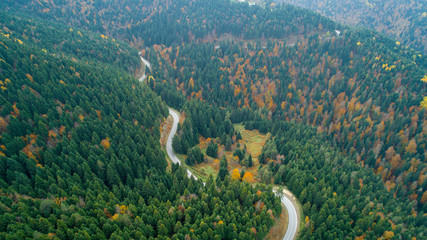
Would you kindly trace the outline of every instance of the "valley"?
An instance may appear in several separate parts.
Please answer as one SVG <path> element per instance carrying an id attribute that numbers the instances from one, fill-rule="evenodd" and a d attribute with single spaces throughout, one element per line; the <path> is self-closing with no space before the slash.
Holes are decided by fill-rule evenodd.
<path id="1" fill-rule="evenodd" d="M 427 160 L 426 156 L 427 114 L 427 68 L 425 55 L 415 46 L 423 33 L 418 20 L 411 18 L 410 25 L 418 29 L 417 38 L 394 39 L 379 32 L 371 29 L 349 26 L 308 10 L 276 2 L 250 4 L 246 2 L 223 0 L 213 2 L 204 0 L 150 1 L 119 0 L 99 1 L 21 1 L 3 0 L 0 6 L 0 239 L 424 239 L 427 234 Z M 358 4 L 342 2 L 343 6 L 359 10 Z"/>

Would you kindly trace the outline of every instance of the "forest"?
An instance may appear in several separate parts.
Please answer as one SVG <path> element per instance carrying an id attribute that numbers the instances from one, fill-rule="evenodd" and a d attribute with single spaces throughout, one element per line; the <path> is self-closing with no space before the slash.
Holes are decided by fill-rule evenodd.
<path id="1" fill-rule="evenodd" d="M 66 0 L 58 1 L 40 1 L 32 0 L 27 2 L 4 0 L 0 5 L 11 12 L 19 10 L 31 13 L 45 19 L 49 19 L 73 26 L 77 26 L 91 31 L 113 36 L 125 40 L 134 46 L 151 46 L 155 44 L 164 44 L 168 46 L 175 43 L 199 41 L 208 41 L 228 35 L 249 39 L 270 38 L 283 38 L 300 35 L 305 35 L 317 30 L 319 24 L 325 27 L 332 28 L 338 24 L 320 15 L 289 6 L 278 8 L 265 9 L 257 5 L 253 6 L 246 4 L 236 4 L 228 0 L 210 1 L 206 0 L 150 1 L 119 0 L 107 1 Z"/>
<path id="2" fill-rule="evenodd" d="M 426 93 L 425 83 L 421 80 L 425 74 L 423 59 L 417 63 L 401 54 L 399 49 L 390 49 L 379 43 L 378 39 L 362 43 L 357 41 L 362 35 L 365 39 L 380 38 L 380 36 L 368 37 L 368 33 L 349 33 L 342 38 L 321 39 L 321 37 L 313 37 L 299 43 L 293 47 L 288 47 L 280 42 L 269 42 L 266 48 L 261 48 L 260 43 L 234 42 L 222 42 L 219 49 L 215 49 L 213 44 L 190 44 L 186 46 L 173 48 L 152 48 L 149 55 L 155 64 L 153 72 L 155 79 L 171 79 L 169 83 L 173 85 L 189 98 L 206 101 L 219 107 L 256 110 L 270 120 L 293 120 L 317 127 L 317 132 L 325 132 L 332 136 L 335 142 L 342 152 L 354 157 L 355 161 L 374 170 L 381 177 L 389 190 L 418 201 L 420 208 L 423 204 L 421 199 L 425 191 L 424 173 L 427 169 L 425 164 L 421 164 L 425 157 L 425 133 L 426 129 L 425 110 L 419 105 Z M 256 128 L 265 132 L 259 117 L 236 114 L 241 116 L 237 119 L 229 118 L 235 123 L 245 121 L 257 121 Z M 183 107 L 197 125 L 216 123 L 199 117 L 194 121 L 192 111 L 199 111 L 196 106 L 190 109 Z M 160 95 L 169 88 L 165 82 L 154 82 L 149 84 Z M 411 162 L 417 166 L 411 174 Z M 171 99 L 180 98 L 172 94 L 167 94 Z M 217 137 L 210 134 L 202 133 L 204 137 Z M 190 146 L 195 144 L 196 139 L 188 142 Z M 205 112 L 202 117 L 210 116 Z M 153 57 L 152 51 L 157 53 Z"/>
<path id="3" fill-rule="evenodd" d="M 404 201 L 394 197 L 382 183 L 381 178 L 368 168 L 364 168 L 354 162 L 353 158 L 345 156 L 334 143 L 327 134 L 317 133 L 316 129 L 294 122 L 275 122 L 271 129 L 274 138 L 264 146 L 262 154 L 267 159 L 271 156 L 280 156 L 268 160 L 267 164 L 258 171 L 263 182 L 273 182 L 277 184 L 285 184 L 297 197 L 303 206 L 305 227 L 301 233 L 301 239 L 375 239 L 383 237 L 386 239 L 392 235 L 406 239 L 413 237 L 421 240 L 425 234 L 426 224 L 422 209 L 418 214 L 414 214 L 415 205 L 413 201 Z"/>
<path id="4" fill-rule="evenodd" d="M 271 185 L 284 186 L 293 192 L 301 204 L 303 214 L 299 239 L 423 239 L 427 234 L 427 164 L 426 151 L 427 119 L 427 64 L 425 55 L 412 48 L 423 40 L 395 40 L 371 29 L 355 28 L 337 23 L 319 14 L 293 6 L 273 3 L 252 5 L 223 0 L 213 2 L 204 0 L 152 1 L 13 1 L 5 0 L 0 5 L 9 12 L 1 14 L 0 49 L 2 104 L 0 119 L 2 220 L 1 237 L 6 238 L 38 237 L 81 238 L 99 233 L 99 238 L 220 239 L 263 239 L 281 212 L 280 200 L 271 193 Z M 167 115 L 167 106 L 177 109 L 183 117 L 172 145 L 188 167 L 196 167 L 211 159 L 219 162 L 218 172 L 206 179 L 206 183 L 187 178 L 183 168 L 167 162 L 159 143 L 160 129 Z M 267 136 L 260 155 L 254 158 L 242 143 L 241 128 Z M 141 68 L 138 51 L 152 65 L 145 85 L 135 79 Z M 238 160 L 239 168 L 230 168 L 232 159 L 226 155 Z M 244 177 L 249 167 L 254 174 L 250 181 Z"/>
<path id="5" fill-rule="evenodd" d="M 348 30 L 342 38 L 312 37 L 290 47 L 279 41 L 269 41 L 264 49 L 260 42 L 232 41 L 221 42 L 218 49 L 211 43 L 171 47 L 153 46 L 146 55 L 154 62 L 153 73 L 155 80 L 148 85 L 168 102 L 186 97 L 193 100 L 181 107 L 187 116 L 182 128 L 182 136 L 177 143 L 191 148 L 197 144 L 197 137 L 188 137 L 195 133 L 207 138 L 212 138 L 227 149 L 227 144 L 219 134 L 213 135 L 209 132 L 199 131 L 200 127 L 221 130 L 225 115 L 233 123 L 244 123 L 247 129 L 257 129 L 261 132 L 271 132 L 273 136 L 265 146 L 258 162 L 265 165 L 259 168 L 257 178 L 266 183 L 284 184 L 297 195 L 307 217 L 301 238 L 313 239 L 350 238 L 363 237 L 369 239 L 395 235 L 404 239 L 414 236 L 422 237 L 425 233 L 425 216 L 427 197 L 426 165 L 425 158 L 426 110 L 419 105 L 426 93 L 424 78 L 425 72 L 423 59 L 411 59 L 412 52 L 395 48 L 395 43 L 368 32 L 352 32 Z M 219 107 L 217 113 L 206 103 Z M 171 89 L 179 89 L 179 93 L 169 94 Z M 223 131 L 226 137 L 232 139 L 233 135 L 228 136 L 229 132 Z M 361 43 L 358 39 L 373 39 Z M 283 120 L 291 121 L 284 124 Z"/>
<path id="6" fill-rule="evenodd" d="M 16 17 L 3 13 L 2 29 L 0 33 L 1 100 L 0 123 L 0 239 L 89 239 L 185 239 L 263 239 L 274 222 L 274 217 L 281 213 L 280 201 L 266 185 L 252 186 L 226 177 L 221 181 L 207 181 L 206 185 L 193 179 L 188 179 L 184 169 L 176 165 L 169 166 L 159 143 L 160 133 L 159 128 L 167 114 L 167 107 L 158 96 L 129 73 L 135 58 L 134 50 L 128 52 L 113 41 L 102 36 L 90 35 L 81 30 L 58 29 L 54 23 L 23 17 Z M 54 33 L 59 39 L 48 38 L 48 33 Z M 59 42 L 70 47 L 58 47 Z M 118 52 L 123 55 L 117 59 Z"/>
<path id="7" fill-rule="evenodd" d="M 334 0 L 330 1 L 318 0 L 283 0 L 286 3 L 310 9 L 339 22 L 343 24 L 368 27 L 400 41 L 403 45 L 408 46 L 425 54 L 427 53 L 427 29 L 426 20 L 427 16 L 426 7 L 426 3 L 421 1 L 407 0 L 399 1 L 385 0 L 377 1 L 379 0 L 367 1 L 358 0 L 352 1 L 342 1 Z"/>

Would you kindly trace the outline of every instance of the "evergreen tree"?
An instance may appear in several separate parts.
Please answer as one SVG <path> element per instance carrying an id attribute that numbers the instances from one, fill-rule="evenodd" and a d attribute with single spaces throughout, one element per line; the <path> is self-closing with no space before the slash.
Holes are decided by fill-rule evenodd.
<path id="1" fill-rule="evenodd" d="M 217 178 L 218 181 L 218 179 L 222 181 L 223 181 L 226 176 L 230 174 L 229 173 L 227 166 L 228 166 L 227 160 L 225 156 L 224 154 L 220 162 L 220 166 Z"/>
<path id="2" fill-rule="evenodd" d="M 218 149 L 218 145 L 213 142 L 213 141 L 212 139 L 208 146 L 206 150 L 206 154 L 211 157 L 216 158 L 217 156 Z"/>
<path id="3" fill-rule="evenodd" d="M 254 166 L 253 165 L 252 157 L 251 154 L 249 154 L 247 162 L 247 166 L 250 167 Z"/>

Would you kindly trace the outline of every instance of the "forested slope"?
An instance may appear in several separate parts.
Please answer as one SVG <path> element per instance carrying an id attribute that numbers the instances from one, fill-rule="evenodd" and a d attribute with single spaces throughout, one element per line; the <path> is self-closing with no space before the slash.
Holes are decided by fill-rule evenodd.
<path id="1" fill-rule="evenodd" d="M 302 239 L 363 239 L 391 238 L 393 235 L 397 238 L 408 239 L 412 238 L 423 239 L 426 234 L 426 226 L 424 210 L 415 210 L 414 202 L 398 199 L 383 186 L 380 176 L 375 175 L 371 169 L 363 167 L 355 163 L 353 157 L 347 157 L 341 153 L 327 134 L 317 133 L 316 129 L 292 122 L 275 122 L 272 128 L 273 138 L 264 146 L 260 159 L 267 159 L 268 163 L 259 171 L 259 177 L 268 182 L 272 181 L 276 184 L 285 184 L 296 196 L 303 206 L 305 227 L 300 235 Z"/>
<path id="2" fill-rule="evenodd" d="M 324 38 L 312 37 L 300 42 L 294 47 L 287 47 L 281 42 L 272 42 L 264 50 L 259 43 L 239 42 L 235 43 L 223 42 L 217 50 L 213 44 L 191 44 L 187 46 L 172 48 L 153 48 L 148 55 L 154 61 L 154 76 L 158 81 L 150 84 L 161 96 L 166 84 L 159 79 L 169 79 L 170 83 L 188 97 L 207 101 L 218 106 L 225 107 L 258 109 L 272 120 L 294 120 L 318 127 L 318 132 L 326 132 L 333 137 L 339 148 L 361 164 L 372 169 L 381 176 L 388 189 L 395 192 L 400 196 L 408 196 L 413 200 L 418 200 L 421 207 L 425 202 L 420 200 L 425 191 L 424 173 L 426 169 L 425 160 L 425 143 L 426 125 L 425 110 L 419 106 L 426 93 L 425 83 L 421 80 L 425 74 L 423 58 L 417 58 L 415 62 L 410 59 L 411 52 L 401 47 L 395 49 L 395 43 L 368 32 L 355 33 L 348 31 L 342 37 Z M 416 169 L 412 168 L 410 162 L 416 165 Z M 174 95 L 168 94 L 171 99 L 175 99 Z M 203 125 L 200 120 L 195 123 Z M 254 120 L 241 118 L 240 120 Z"/>
<path id="3" fill-rule="evenodd" d="M 111 1 L 87 1 L 83 0 L 75 1 L 68 0 L 62 1 L 33 1 L 25 2 L 5 0 L 2 4 L 6 8 L 17 9 L 72 26 L 77 26 L 124 39 L 136 45 L 145 45 L 161 44 L 170 45 L 174 43 L 216 39 L 225 34 L 229 34 L 247 39 L 272 38 L 284 38 L 299 35 L 305 35 L 314 31 L 318 31 L 319 24 L 326 28 L 334 28 L 337 24 L 323 16 L 289 6 L 284 9 L 265 9 L 259 6 L 250 6 L 245 3 L 234 3 L 227 0 L 211 1 L 206 0 L 152 1 L 115 0 Z"/>
<path id="4" fill-rule="evenodd" d="M 183 106 L 187 118 L 183 125 L 183 137 L 177 141 L 176 147 L 191 147 L 198 142 L 195 132 L 207 138 L 217 138 L 218 144 L 227 145 L 222 136 L 231 138 L 222 126 L 228 119 L 235 123 L 243 122 L 248 129 L 258 129 L 263 132 L 271 131 L 273 135 L 272 141 L 267 143 L 259 159 L 265 166 L 258 170 L 258 178 L 268 183 L 284 184 L 292 190 L 304 206 L 304 214 L 308 216 L 302 238 L 323 239 L 364 237 L 370 239 L 393 234 L 406 238 L 414 236 L 421 239 L 425 232 L 426 183 L 425 178 L 425 110 L 419 106 L 426 89 L 422 79 L 425 73 L 419 58 L 418 63 L 406 58 L 401 49 L 394 49 L 395 43 L 367 33 L 354 34 L 350 32 L 342 38 L 310 38 L 292 47 L 287 47 L 279 42 L 270 42 L 264 50 L 259 42 L 223 42 L 216 50 L 214 44 L 194 44 L 172 48 L 153 47 L 147 55 L 153 63 L 154 80 L 148 84 L 168 102 L 175 102 L 184 95 L 193 100 Z M 221 107 L 216 112 L 204 102 Z M 302 123 L 282 123 L 283 119 Z M 178 89 L 181 93 L 170 94 L 172 89 Z M 217 133 L 203 131 L 207 127 Z"/>
<path id="5" fill-rule="evenodd" d="M 156 45 L 146 51 L 145 56 L 153 62 L 154 80 L 148 84 L 168 102 L 180 104 L 176 99 L 192 98 L 191 104 L 184 104 L 183 108 L 189 120 L 183 123 L 183 136 L 178 143 L 187 148 L 197 143 L 197 137 L 189 137 L 197 133 L 206 138 L 217 138 L 218 143 L 226 145 L 221 136 L 231 137 L 222 125 L 228 119 L 235 123 L 244 123 L 247 129 L 258 129 L 263 132 L 272 131 L 273 137 L 271 142 L 267 143 L 259 159 L 265 166 L 258 170 L 258 177 L 267 183 L 286 184 L 304 205 L 304 213 L 308 216 L 302 237 L 318 239 L 364 237 L 369 238 L 388 237 L 394 234 L 405 239 L 414 236 L 421 239 L 425 234 L 425 215 L 427 198 L 426 163 L 426 110 L 419 105 L 427 94 L 425 81 L 426 71 L 424 58 L 390 40 L 374 32 L 346 29 L 339 35 L 314 35 L 299 42 L 294 46 L 286 45 L 284 41 L 268 41 L 266 47 L 259 41 L 227 41 L 216 43 L 191 44 L 174 47 Z M 206 103 L 219 107 L 218 112 L 212 111 Z M 215 134 L 201 130 L 207 127 L 216 130 Z M 299 122 L 284 124 L 283 120 Z"/>
<path id="6" fill-rule="evenodd" d="M 306 224 L 301 237 L 311 239 L 328 238 L 403 238 L 415 237 L 420 240 L 426 236 L 427 178 L 426 151 L 427 113 L 420 103 L 427 94 L 427 63 L 424 56 L 374 31 L 345 27 L 314 13 L 287 5 L 283 7 L 272 4 L 264 7 L 226 1 L 182 0 L 174 2 L 162 1 L 113 1 L 107 2 L 59 1 L 2 2 L 7 9 L 32 12 L 38 16 L 94 31 L 111 36 L 117 36 L 135 46 L 142 46 L 141 55 L 152 63 L 152 76 L 147 78 L 147 85 L 169 105 L 182 110 L 186 120 L 179 128 L 174 147 L 179 152 L 187 155 L 189 165 L 201 163 L 205 160 L 197 144 L 200 136 L 210 138 L 227 149 L 231 144 L 237 145 L 239 140 L 232 123 L 242 123 L 248 130 L 257 129 L 263 133 L 271 132 L 271 138 L 258 158 L 261 164 L 257 178 L 265 182 L 287 185 L 303 203 Z M 220 171 L 227 173 L 227 160 L 222 159 Z M 110 37 L 103 36 L 105 40 L 112 41 Z"/>
<path id="7" fill-rule="evenodd" d="M 12 35 L 22 41 L 29 41 L 33 45 L 45 52 L 56 54 L 60 56 L 65 56 L 77 59 L 83 62 L 96 60 L 105 64 L 114 64 L 132 73 L 138 69 L 141 65 L 140 60 L 137 55 L 137 50 L 122 42 L 98 33 L 93 33 L 69 27 L 59 23 L 49 22 L 49 25 L 44 24 L 37 21 L 32 21 L 18 12 L 13 14 L 0 14 L 0 28 L 4 36 Z M 16 33 L 21 33 L 18 37 Z"/>
<path id="8" fill-rule="evenodd" d="M 355 0 L 342 1 L 334 0 L 330 1 L 318 0 L 284 0 L 283 2 L 310 9 L 339 22 L 344 24 L 368 27 L 400 41 L 405 45 L 425 53 L 427 53 L 427 5 L 425 1 L 411 0 L 396 1 L 388 0 L 375 0 L 369 1 Z"/>
<path id="9" fill-rule="evenodd" d="M 69 239 L 131 239 L 166 238 L 181 239 L 185 237 L 211 239 L 227 238 L 258 239 L 266 235 L 273 222 L 272 216 L 277 216 L 281 211 L 280 201 L 268 188 L 261 186 L 255 188 L 229 179 L 216 183 L 208 181 L 205 187 L 200 181 L 188 179 L 184 170 L 174 165 L 167 171 L 167 163 L 159 142 L 159 125 L 167 115 L 167 107 L 150 89 L 138 81 L 127 72 L 132 66 L 134 50 L 127 52 L 108 39 L 77 30 L 59 30 L 54 23 L 23 17 L 16 18 L 2 12 L 1 18 L 11 20 L 3 22 L 0 34 L 0 83 L 1 87 L 0 132 L 0 238 L 9 239 L 39 238 Z M 94 38 L 87 40 L 78 40 L 86 34 Z M 65 46 L 61 47 L 55 43 L 62 42 Z M 118 52 L 124 56 L 115 57 Z"/>

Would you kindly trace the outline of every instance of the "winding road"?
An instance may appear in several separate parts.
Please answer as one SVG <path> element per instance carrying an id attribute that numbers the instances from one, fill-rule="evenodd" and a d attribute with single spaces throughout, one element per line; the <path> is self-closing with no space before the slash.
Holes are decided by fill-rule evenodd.
<path id="1" fill-rule="evenodd" d="M 291 240 L 296 239 L 296 235 L 298 231 L 299 221 L 297 211 L 298 207 L 295 203 L 295 198 L 289 191 L 283 190 L 284 193 L 278 194 L 276 190 L 273 190 L 274 193 L 280 197 L 282 202 L 286 208 L 288 213 L 288 225 L 287 230 L 282 240 Z M 168 137 L 166 145 L 167 154 L 173 163 L 177 163 L 181 166 L 181 162 L 175 154 L 172 146 L 173 138 L 176 134 L 179 121 L 179 115 L 173 110 L 169 107 L 169 113 L 173 119 L 173 124 Z M 189 178 L 193 177 L 197 180 L 198 179 L 191 171 L 187 169 L 187 174 Z M 150 63 L 148 61 L 141 57 L 142 62 L 151 69 Z M 140 82 L 144 80 L 146 76 L 144 72 L 144 76 L 140 78 Z M 294 201 L 291 199 L 294 198 Z"/>
<path id="2" fill-rule="evenodd" d="M 169 109 L 169 113 L 173 118 L 173 124 L 169 135 L 167 140 L 166 147 L 167 153 L 172 162 L 177 163 L 180 165 L 181 165 L 181 161 L 178 159 L 173 150 L 172 145 L 173 138 L 176 133 L 178 125 L 179 119 L 179 117 L 177 113 L 175 112 L 170 108 Z M 189 178 L 193 177 L 197 180 L 198 179 L 191 171 L 187 169 L 187 174 Z"/>

